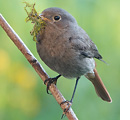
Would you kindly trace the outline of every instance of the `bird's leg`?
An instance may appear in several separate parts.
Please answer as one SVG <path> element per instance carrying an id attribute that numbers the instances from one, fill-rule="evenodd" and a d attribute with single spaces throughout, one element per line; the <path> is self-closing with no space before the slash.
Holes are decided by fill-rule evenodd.
<path id="1" fill-rule="evenodd" d="M 76 81 L 73 93 L 70 101 L 67 100 L 60 103 L 60 105 L 65 104 L 63 103 L 67 103 L 68 107 L 64 109 L 61 119 L 63 118 L 70 108 L 72 104 L 75 93 L 78 82 L 80 78 L 79 76 L 76 80 Z"/>
<path id="2" fill-rule="evenodd" d="M 50 94 L 48 90 L 49 90 L 49 87 L 53 82 L 56 86 L 57 80 L 61 75 L 59 75 L 53 78 L 49 78 L 44 81 L 44 85 L 45 84 L 47 83 L 47 87 L 46 90 L 48 94 Z"/>

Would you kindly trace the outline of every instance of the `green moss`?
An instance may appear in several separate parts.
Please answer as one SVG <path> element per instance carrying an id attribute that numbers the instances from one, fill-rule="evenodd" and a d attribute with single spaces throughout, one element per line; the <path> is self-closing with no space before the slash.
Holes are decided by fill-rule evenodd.
<path id="1" fill-rule="evenodd" d="M 30 21 L 35 24 L 34 25 L 34 26 L 31 32 L 30 33 L 33 37 L 33 39 L 36 43 L 37 41 L 37 39 L 36 38 L 42 28 L 43 29 L 45 26 L 45 21 L 43 21 L 39 15 L 39 14 L 34 7 L 35 7 L 35 2 L 34 4 L 30 4 L 26 2 L 24 2 L 26 5 L 24 8 L 28 16 L 27 17 L 25 20 L 26 22 Z"/>

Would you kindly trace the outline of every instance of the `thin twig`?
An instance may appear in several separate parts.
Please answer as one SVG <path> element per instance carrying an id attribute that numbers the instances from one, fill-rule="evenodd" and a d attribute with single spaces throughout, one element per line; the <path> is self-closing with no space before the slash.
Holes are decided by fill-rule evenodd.
<path id="1" fill-rule="evenodd" d="M 41 78 L 43 82 L 49 77 L 38 61 L 33 55 L 27 47 L 23 42 L 21 39 L 11 27 L 0 13 L 0 24 L 1 26 L 10 38 L 18 48 L 23 54 L 28 61 L 32 66 Z M 49 88 L 50 91 L 60 106 L 60 103 L 66 100 L 65 99 L 63 96 L 54 84 L 52 84 Z M 67 116 L 69 120 L 78 120 L 78 119 L 72 109 L 71 107 L 66 114 L 66 116 Z M 62 110 L 63 110 L 69 106 L 66 104 L 62 104 L 64 105 L 61 105 Z"/>

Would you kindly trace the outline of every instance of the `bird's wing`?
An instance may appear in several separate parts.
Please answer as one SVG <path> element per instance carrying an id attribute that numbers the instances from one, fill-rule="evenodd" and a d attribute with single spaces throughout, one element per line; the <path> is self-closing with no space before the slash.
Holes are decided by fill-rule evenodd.
<path id="1" fill-rule="evenodd" d="M 71 38 L 72 46 L 75 50 L 80 52 L 80 54 L 84 57 L 92 58 L 96 58 L 100 60 L 102 59 L 102 56 L 100 55 L 96 46 L 89 37 L 86 33 L 80 35 L 78 34 L 76 35 Z"/>

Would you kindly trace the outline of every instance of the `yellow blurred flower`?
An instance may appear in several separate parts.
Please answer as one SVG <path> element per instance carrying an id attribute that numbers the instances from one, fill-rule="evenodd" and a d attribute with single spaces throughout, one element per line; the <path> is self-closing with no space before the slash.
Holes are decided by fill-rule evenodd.
<path id="1" fill-rule="evenodd" d="M 31 89 L 35 87 L 37 82 L 36 79 L 36 78 L 32 71 L 29 71 L 31 70 L 24 65 L 25 64 L 18 62 L 20 63 L 16 63 L 14 64 L 13 62 L 11 69 L 11 71 L 9 71 L 10 80 L 11 80 L 16 84 L 17 84 L 21 87 L 27 89 Z"/>
<path id="2" fill-rule="evenodd" d="M 26 88 L 31 88 L 35 86 L 36 84 L 36 77 L 32 74 L 34 73 L 30 72 L 30 70 L 24 67 L 22 68 L 18 71 L 17 72 L 15 76 L 16 83 L 17 83 L 23 87 Z"/>
<path id="3" fill-rule="evenodd" d="M 9 68 L 10 64 L 10 58 L 8 54 L 5 50 L 1 49 L 0 50 L 0 73 L 2 73 L 7 72 L 5 71 Z"/>

